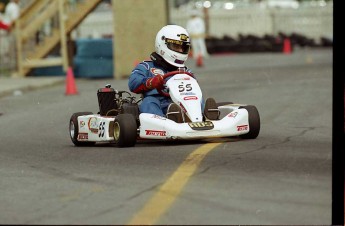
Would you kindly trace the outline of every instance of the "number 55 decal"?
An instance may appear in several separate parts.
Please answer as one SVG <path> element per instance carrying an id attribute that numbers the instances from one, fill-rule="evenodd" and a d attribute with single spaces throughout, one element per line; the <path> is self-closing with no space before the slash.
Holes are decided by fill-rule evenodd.
<path id="1" fill-rule="evenodd" d="M 187 91 L 187 92 L 192 90 L 192 88 L 191 84 L 185 84 L 187 85 L 181 84 L 177 87 L 179 88 L 179 92 L 182 92 Z"/>
<path id="2" fill-rule="evenodd" d="M 104 137 L 105 131 L 105 122 L 100 122 L 99 127 L 99 135 L 98 133 L 99 137 Z"/>

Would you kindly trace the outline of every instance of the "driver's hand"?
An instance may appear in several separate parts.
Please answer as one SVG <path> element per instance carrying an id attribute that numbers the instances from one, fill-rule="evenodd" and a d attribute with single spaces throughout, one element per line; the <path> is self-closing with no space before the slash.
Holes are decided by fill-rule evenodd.
<path id="1" fill-rule="evenodd" d="M 153 77 L 146 80 L 145 86 L 149 89 L 154 89 L 154 88 L 158 89 L 163 87 L 164 80 L 162 76 L 163 75 L 157 75 Z"/>

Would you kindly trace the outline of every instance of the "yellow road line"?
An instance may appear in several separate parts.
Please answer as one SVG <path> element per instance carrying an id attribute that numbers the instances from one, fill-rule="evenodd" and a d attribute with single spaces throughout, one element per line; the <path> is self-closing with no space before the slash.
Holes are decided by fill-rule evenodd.
<path id="1" fill-rule="evenodd" d="M 200 147 L 191 153 L 178 168 L 172 175 L 159 189 L 154 195 L 146 204 L 132 219 L 127 225 L 150 225 L 154 224 L 165 211 L 170 207 L 182 190 L 190 178 L 194 173 L 200 163 L 208 153 L 222 143 L 209 143 Z"/>

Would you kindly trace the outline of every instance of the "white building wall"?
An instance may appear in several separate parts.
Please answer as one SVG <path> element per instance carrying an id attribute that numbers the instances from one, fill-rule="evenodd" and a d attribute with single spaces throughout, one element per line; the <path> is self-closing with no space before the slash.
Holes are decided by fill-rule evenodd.
<path id="1" fill-rule="evenodd" d="M 294 33 L 298 33 L 314 39 L 317 41 L 321 36 L 328 37 L 332 37 L 333 33 L 333 5 L 329 5 L 324 7 L 318 7 L 291 9 L 245 8 L 232 10 L 216 9 L 209 9 L 209 35 L 212 36 L 221 38 L 225 35 L 236 37 L 240 34 L 249 34 L 261 36 L 267 34 L 275 35 L 281 32 L 288 34 Z M 170 12 L 170 23 L 185 26 L 189 17 L 189 11 L 173 9 Z"/>
<path id="2" fill-rule="evenodd" d="M 333 37 L 333 5 L 331 4 L 324 7 L 306 7 L 295 9 L 267 8 L 260 8 L 256 7 L 233 9 L 235 10 L 209 9 L 209 36 L 222 38 L 225 34 L 236 38 L 239 34 L 247 35 L 249 34 L 261 36 L 266 34 L 277 35 L 279 31 L 287 34 L 298 33 L 314 39 L 318 41 L 320 37 Z M 104 11 L 92 13 L 79 25 L 76 37 L 100 37 L 113 34 L 113 21 L 112 10 Z M 172 8 L 170 11 L 170 23 L 185 26 L 189 18 L 190 12 L 184 9 L 180 10 Z"/>

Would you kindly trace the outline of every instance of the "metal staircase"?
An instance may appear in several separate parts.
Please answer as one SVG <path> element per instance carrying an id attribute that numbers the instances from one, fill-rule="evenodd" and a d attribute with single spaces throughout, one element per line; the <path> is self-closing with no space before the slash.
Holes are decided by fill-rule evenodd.
<path id="1" fill-rule="evenodd" d="M 34 0 L 21 12 L 21 16 L 16 22 L 16 38 L 17 60 L 18 75 L 23 76 L 27 76 L 31 70 L 38 67 L 42 67 L 62 65 L 65 71 L 68 69 L 69 63 L 67 41 L 69 40 L 71 32 L 80 24 L 87 15 L 95 9 L 102 0 L 77 0 L 73 1 L 67 0 Z M 47 57 L 56 47 L 60 47 L 60 56 L 56 57 Z M 41 36 L 43 28 L 48 28 L 49 32 L 45 32 L 45 34 Z"/>

